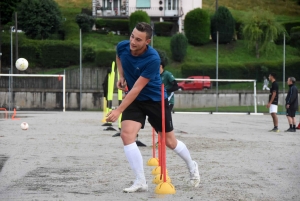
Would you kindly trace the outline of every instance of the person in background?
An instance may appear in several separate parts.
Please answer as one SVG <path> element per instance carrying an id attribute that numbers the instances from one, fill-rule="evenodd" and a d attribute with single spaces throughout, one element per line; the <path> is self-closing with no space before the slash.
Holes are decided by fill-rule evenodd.
<path id="1" fill-rule="evenodd" d="M 168 98 L 170 111 L 172 111 L 174 106 L 174 91 L 177 91 L 179 87 L 172 73 L 164 69 L 167 64 L 167 57 L 164 56 L 162 52 L 158 51 L 161 60 L 160 65 L 160 76 L 164 85 L 165 89 L 166 89 Z"/>
<path id="2" fill-rule="evenodd" d="M 268 87 L 269 82 L 267 78 L 264 76 L 263 79 L 264 77 L 263 88 L 262 90 L 270 90 Z"/>
<path id="3" fill-rule="evenodd" d="M 284 132 L 296 132 L 296 121 L 295 116 L 296 112 L 298 109 L 298 90 L 296 86 L 295 85 L 296 80 L 294 77 L 290 77 L 287 79 L 287 83 L 289 87 L 289 90 L 286 97 L 286 114 L 290 127 Z"/>
<path id="4" fill-rule="evenodd" d="M 271 115 L 273 120 L 274 128 L 271 130 L 269 131 L 274 132 L 279 132 L 278 125 L 278 119 L 277 115 L 278 107 L 278 93 L 279 89 L 278 84 L 276 81 L 276 74 L 274 73 L 270 73 L 269 75 L 269 79 L 272 83 L 272 84 L 269 95 L 269 101 L 267 105 L 267 108 L 269 108 L 269 112 Z"/>

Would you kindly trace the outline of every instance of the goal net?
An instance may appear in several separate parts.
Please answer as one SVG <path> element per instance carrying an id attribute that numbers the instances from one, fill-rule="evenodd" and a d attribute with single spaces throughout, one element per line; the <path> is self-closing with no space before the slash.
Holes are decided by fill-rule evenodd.
<path id="1" fill-rule="evenodd" d="M 258 100 L 257 98 L 256 84 L 256 80 L 246 79 L 184 79 L 178 78 L 176 80 L 180 89 L 180 90 L 175 92 L 174 112 L 199 112 L 211 114 L 212 113 L 227 113 L 250 114 L 257 114 L 265 111 L 267 108 L 263 109 L 257 107 Z M 268 92 L 265 93 L 259 100 L 268 100 Z M 262 106 L 263 102 L 261 101 Z"/>
<path id="2" fill-rule="evenodd" d="M 0 108 L 6 109 L 7 111 L 11 111 L 15 108 L 17 109 L 34 110 L 47 109 L 47 107 L 53 108 L 61 110 L 65 113 L 65 105 L 66 83 L 64 74 L 60 75 L 33 74 L 0 74 Z"/>

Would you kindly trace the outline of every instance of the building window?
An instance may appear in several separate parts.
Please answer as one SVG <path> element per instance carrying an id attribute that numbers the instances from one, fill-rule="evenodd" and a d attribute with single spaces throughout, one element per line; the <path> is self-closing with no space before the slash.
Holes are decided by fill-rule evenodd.
<path id="1" fill-rule="evenodd" d="M 151 0 L 136 0 L 136 8 L 150 8 L 151 6 L 151 2 L 150 4 Z"/>

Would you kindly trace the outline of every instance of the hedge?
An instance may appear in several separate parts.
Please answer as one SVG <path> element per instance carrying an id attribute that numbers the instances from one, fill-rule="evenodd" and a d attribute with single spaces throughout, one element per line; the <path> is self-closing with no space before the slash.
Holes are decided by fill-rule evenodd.
<path id="1" fill-rule="evenodd" d="M 33 40 L 27 39 L 25 40 L 21 40 L 19 44 L 19 58 L 25 58 L 28 60 L 30 67 L 37 67 L 35 66 L 50 68 L 56 68 L 67 67 L 73 65 L 79 64 L 79 45 L 76 43 L 67 41 L 49 40 Z M 6 43 L 3 43 L 2 46 L 3 57 L 2 58 L 2 66 L 10 66 L 10 45 Z M 85 52 L 90 52 L 90 50 L 88 51 L 86 50 Z"/>
<path id="2" fill-rule="evenodd" d="M 100 18 L 96 20 L 95 24 L 97 29 L 105 29 L 99 32 L 101 32 L 103 31 L 105 33 L 112 31 L 116 32 L 119 31 L 121 35 L 122 34 L 125 35 L 129 35 L 129 20 L 127 19 L 106 19 Z"/>
<path id="3" fill-rule="evenodd" d="M 116 51 L 114 50 L 99 49 L 96 51 L 96 55 L 95 62 L 98 67 L 106 67 L 111 66 L 113 61 L 115 61 L 116 57 Z"/>
<path id="4" fill-rule="evenodd" d="M 155 22 L 154 25 L 154 31 L 157 36 L 170 36 L 172 35 L 172 31 L 174 24 L 175 23 L 169 22 Z"/>
<path id="5" fill-rule="evenodd" d="M 225 63 L 218 63 L 218 79 L 253 79 L 260 80 L 263 76 L 267 76 L 271 72 L 276 72 L 278 80 L 282 80 L 283 74 L 283 65 L 282 61 L 269 61 L 265 62 L 258 62 L 242 64 L 240 63 L 233 63 L 229 64 Z M 183 77 L 187 77 L 193 75 L 204 75 L 209 76 L 213 79 L 217 78 L 216 77 L 216 64 L 210 64 L 188 63 L 189 62 L 181 64 L 181 72 Z M 300 75 L 300 58 L 298 59 L 293 59 L 286 61 L 285 68 L 285 72 L 286 78 L 292 75 Z M 264 70 L 267 69 L 267 71 Z"/>
<path id="6" fill-rule="evenodd" d="M 291 32 L 291 30 L 293 27 L 300 26 L 300 20 L 296 20 L 296 21 L 285 22 L 281 24 L 285 27 L 285 28 L 288 34 L 292 33 Z"/>

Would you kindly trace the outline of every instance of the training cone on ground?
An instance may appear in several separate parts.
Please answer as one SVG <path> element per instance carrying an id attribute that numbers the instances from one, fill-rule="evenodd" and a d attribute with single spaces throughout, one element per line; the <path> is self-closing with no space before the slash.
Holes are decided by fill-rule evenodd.
<path id="1" fill-rule="evenodd" d="M 159 160 L 160 159 L 156 158 L 155 153 L 155 147 L 156 149 L 155 140 L 155 135 L 154 128 L 152 128 L 152 158 L 149 159 L 147 163 L 148 166 L 159 166 Z"/>
<path id="2" fill-rule="evenodd" d="M 147 163 L 148 166 L 158 166 L 159 165 L 159 161 L 158 158 L 150 158 Z"/>
<path id="3" fill-rule="evenodd" d="M 155 193 L 158 194 L 175 194 L 176 192 L 175 187 L 170 183 L 166 182 L 162 182 L 158 184 L 155 189 Z"/>
<path id="4" fill-rule="evenodd" d="M 297 127 L 296 128 L 296 129 L 300 129 L 300 122 Z"/>
<path id="5" fill-rule="evenodd" d="M 152 175 L 156 175 L 161 174 L 161 166 L 159 166 L 155 167 L 152 171 Z M 168 170 L 166 170 L 167 175 L 168 174 Z"/>
<path id="6" fill-rule="evenodd" d="M 162 182 L 163 182 L 163 175 L 161 174 L 157 174 L 159 175 L 156 175 L 152 181 L 153 184 L 158 184 Z M 166 178 L 166 182 L 171 183 L 171 180 L 169 176 L 167 174 Z"/>

